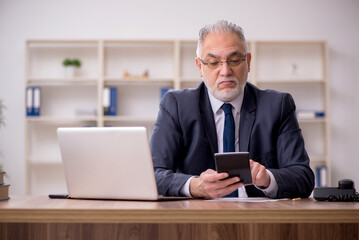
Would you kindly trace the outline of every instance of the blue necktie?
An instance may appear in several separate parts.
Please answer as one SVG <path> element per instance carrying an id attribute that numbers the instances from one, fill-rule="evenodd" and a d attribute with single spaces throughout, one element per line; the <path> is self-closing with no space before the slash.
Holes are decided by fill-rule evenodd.
<path id="1" fill-rule="evenodd" d="M 228 103 L 224 103 L 221 108 L 222 108 L 225 114 L 225 119 L 223 137 L 223 152 L 235 152 L 235 126 L 234 119 L 232 113 L 232 105 Z M 235 190 L 235 191 L 223 197 L 238 197 L 238 190 Z"/>

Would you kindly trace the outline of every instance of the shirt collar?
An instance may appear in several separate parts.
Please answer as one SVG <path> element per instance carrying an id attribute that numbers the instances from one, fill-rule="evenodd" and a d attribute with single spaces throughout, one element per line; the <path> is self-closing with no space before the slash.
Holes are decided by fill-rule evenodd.
<path id="1" fill-rule="evenodd" d="M 207 90 L 208 94 L 212 109 L 214 113 L 215 114 L 216 114 L 223 104 L 224 102 L 221 101 L 215 98 L 210 92 L 207 87 Z M 231 103 L 237 113 L 240 113 L 241 107 L 243 102 L 244 92 L 244 90 L 240 95 L 233 100 L 228 103 Z"/>

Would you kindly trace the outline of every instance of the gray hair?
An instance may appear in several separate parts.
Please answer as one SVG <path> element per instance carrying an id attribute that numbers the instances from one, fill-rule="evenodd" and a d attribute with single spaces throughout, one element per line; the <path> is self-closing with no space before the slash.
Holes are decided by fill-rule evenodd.
<path id="1" fill-rule="evenodd" d="M 233 23 L 229 22 L 225 20 L 220 20 L 215 23 L 210 25 L 207 25 L 201 29 L 199 33 L 199 37 L 197 45 L 197 49 L 196 51 L 197 57 L 201 57 L 202 45 L 205 38 L 209 33 L 235 33 L 243 42 L 246 51 L 248 51 L 248 47 L 243 32 L 242 28 Z"/>

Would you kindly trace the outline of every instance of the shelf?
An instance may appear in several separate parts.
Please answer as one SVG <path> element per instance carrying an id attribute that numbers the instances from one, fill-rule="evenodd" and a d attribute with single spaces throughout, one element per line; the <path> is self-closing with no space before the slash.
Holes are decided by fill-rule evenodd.
<path id="1" fill-rule="evenodd" d="M 316 156 L 312 155 L 314 156 L 309 156 L 310 160 L 313 164 L 318 163 L 325 163 L 327 158 L 327 156 Z"/>
<path id="2" fill-rule="evenodd" d="M 29 164 L 34 165 L 62 165 L 62 161 L 61 157 L 30 157 L 29 160 Z"/>
<path id="3" fill-rule="evenodd" d="M 96 40 L 82 40 L 78 39 L 80 40 L 28 40 L 27 42 L 31 48 L 36 47 L 42 47 L 40 48 L 49 47 L 57 47 L 55 48 L 62 47 L 74 47 L 78 48 L 89 47 L 96 47 L 98 43 L 98 41 Z"/>
<path id="4" fill-rule="evenodd" d="M 90 117 L 83 116 L 85 117 L 64 117 L 46 116 L 41 116 L 37 117 L 26 117 L 26 121 L 28 122 L 39 123 L 49 123 L 54 122 L 52 123 L 63 122 L 67 123 L 78 122 L 95 122 L 97 121 L 97 117 L 93 116 L 94 117 L 88 116 Z"/>
<path id="5" fill-rule="evenodd" d="M 257 84 L 305 84 L 320 83 L 322 84 L 326 82 L 322 79 L 302 79 L 288 78 L 286 79 L 265 79 L 255 80 Z"/>
<path id="6" fill-rule="evenodd" d="M 94 85 L 98 83 L 98 78 L 89 77 L 85 77 L 65 78 L 45 78 L 41 77 L 43 78 L 29 78 L 27 81 L 28 85 L 35 85 L 33 84 L 40 85 L 54 85 L 73 84 L 79 84 L 79 85 L 83 84 L 87 84 Z"/>
<path id="7" fill-rule="evenodd" d="M 104 80 L 105 85 L 109 85 L 112 84 L 116 85 L 127 84 L 125 85 L 132 84 L 142 84 L 140 85 L 147 84 L 169 84 L 173 85 L 174 81 L 172 79 L 168 78 L 143 78 L 139 77 L 127 78 L 105 77 Z"/>
<path id="8" fill-rule="evenodd" d="M 109 78 L 117 77 L 116 78 L 122 79 L 124 75 L 141 76 L 147 71 L 149 77 L 155 79 L 173 78 L 175 65 L 174 60 L 174 41 L 156 41 L 152 40 L 146 41 L 115 41 L 117 40 L 110 41 L 106 40 L 104 43 L 103 54 L 104 52 L 104 65 L 103 74 Z"/>
<path id="9" fill-rule="evenodd" d="M 162 40 L 156 39 L 148 40 L 130 39 L 126 39 L 128 40 L 104 40 L 104 43 L 105 47 L 114 47 L 133 46 L 143 46 L 143 47 L 168 45 L 171 46 L 174 44 L 173 40 L 168 40 L 164 39 Z"/>
<path id="10" fill-rule="evenodd" d="M 183 78 L 179 80 L 183 83 L 198 83 L 198 84 L 203 80 L 200 78 Z"/>
<path id="11" fill-rule="evenodd" d="M 256 47 L 254 57 L 256 64 L 254 65 L 257 79 L 266 79 L 270 80 L 275 79 L 282 79 L 286 80 L 291 79 L 323 79 L 325 76 L 324 69 L 325 71 L 325 43 L 321 41 L 308 42 L 300 42 L 296 41 L 290 42 L 286 41 L 270 42 L 265 42 L 261 41 L 255 43 Z"/>
<path id="12" fill-rule="evenodd" d="M 310 119 L 299 119 L 298 117 L 298 121 L 300 124 L 305 123 L 324 123 L 328 120 L 324 117 L 320 118 Z"/>
<path id="13" fill-rule="evenodd" d="M 156 119 L 156 117 L 146 117 L 128 116 L 104 116 L 104 121 L 123 122 L 143 123 L 146 123 L 151 124 L 155 123 Z"/>

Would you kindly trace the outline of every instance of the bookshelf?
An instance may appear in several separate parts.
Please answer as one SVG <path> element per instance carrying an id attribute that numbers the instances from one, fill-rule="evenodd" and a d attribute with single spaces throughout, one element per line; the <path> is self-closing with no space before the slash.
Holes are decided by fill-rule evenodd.
<path id="1" fill-rule="evenodd" d="M 66 189 L 60 153 L 57 143 L 56 128 L 61 127 L 94 126 L 146 126 L 150 136 L 158 111 L 161 88 L 183 89 L 196 87 L 201 81 L 195 63 L 196 41 L 190 40 L 27 40 L 26 47 L 25 87 L 41 87 L 41 114 L 37 117 L 25 117 L 25 148 L 26 194 L 44 194 L 65 192 Z M 323 165 L 327 166 L 330 179 L 328 88 L 326 73 L 327 59 L 326 42 L 285 42 L 249 41 L 249 47 L 252 54 L 252 67 L 248 80 L 262 88 L 269 88 L 291 92 L 299 108 L 325 111 L 325 118 L 301 119 L 299 120 L 306 142 L 306 146 L 311 157 L 313 170 L 318 166 Z M 103 90 L 106 86 L 117 88 L 117 116 L 103 115 Z M 81 60 L 82 65 L 75 77 L 66 77 L 62 63 L 65 58 L 76 58 Z M 294 63 L 297 76 L 292 76 Z"/>
<path id="2" fill-rule="evenodd" d="M 251 42 L 252 62 L 252 72 L 249 80 L 262 89 L 273 89 L 291 93 L 296 103 L 299 124 L 302 130 L 307 150 L 311 160 L 311 167 L 315 173 L 318 167 L 325 167 L 327 172 L 326 181 L 330 186 L 331 173 L 330 156 L 330 123 L 329 100 L 329 87 L 327 75 L 328 53 L 326 41 L 255 41 Z M 315 113 L 319 113 L 325 116 L 311 116 Z"/>

